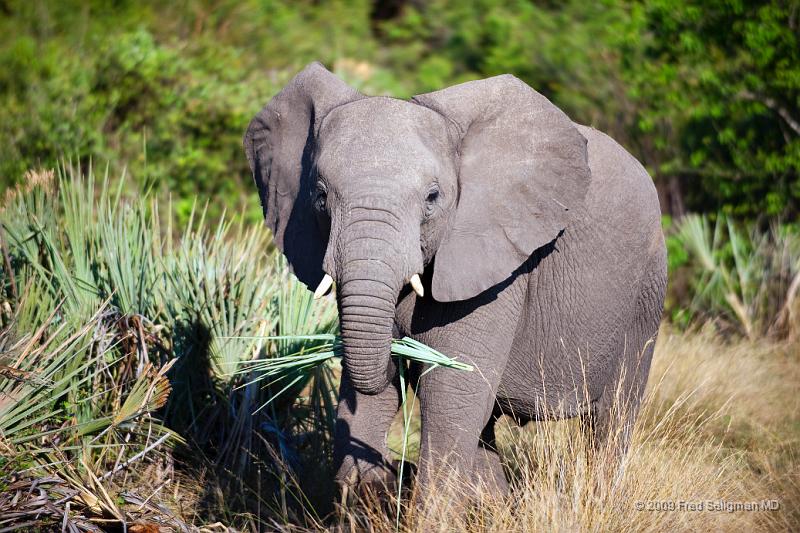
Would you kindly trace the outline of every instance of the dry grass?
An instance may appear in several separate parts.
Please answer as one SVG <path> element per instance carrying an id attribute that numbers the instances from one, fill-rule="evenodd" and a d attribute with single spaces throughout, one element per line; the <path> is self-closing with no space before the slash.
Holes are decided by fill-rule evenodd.
<path id="1" fill-rule="evenodd" d="M 514 473 L 516 488 L 509 498 L 496 498 L 489 490 L 480 490 L 477 502 L 465 513 L 464 496 L 468 490 L 451 476 L 423 507 L 408 503 L 400 531 L 698 531 L 791 531 L 800 528 L 800 431 L 798 414 L 800 366 L 797 347 L 759 342 L 725 343 L 709 331 L 681 335 L 665 328 L 658 343 L 648 394 L 623 471 L 608 475 L 602 466 L 610 463 L 611 454 L 603 450 L 591 458 L 575 421 L 532 424 L 520 429 L 504 423 L 499 438 L 509 470 Z M 340 519 L 344 530 L 396 531 L 394 516 L 373 502 L 366 501 Z M 728 510 L 729 504 L 778 500 L 779 510 Z M 692 510 L 688 507 L 701 504 L 703 510 Z"/>
<path id="2" fill-rule="evenodd" d="M 247 529 L 299 531 L 331 528 L 343 531 L 409 532 L 474 531 L 797 531 L 800 527 L 800 356 L 797 345 L 742 341 L 726 342 L 710 330 L 682 334 L 664 327 L 658 342 L 647 397 L 623 471 L 609 471 L 611 452 L 601 451 L 592 457 L 575 421 L 530 424 L 523 428 L 500 422 L 499 443 L 515 486 L 511 497 L 499 498 L 489 490 L 478 488 L 476 500 L 467 497 L 473 489 L 445 471 L 441 489 L 419 507 L 414 495 L 403 501 L 401 524 L 396 524 L 394 502 L 365 499 L 336 516 L 324 518 L 292 512 L 280 519 L 268 509 L 253 509 L 252 515 L 209 516 L 204 485 L 214 482 L 213 472 L 165 472 L 157 461 L 121 480 L 115 493 L 128 495 L 135 507 L 153 493 L 146 523 L 153 524 L 153 516 L 162 515 L 161 526 L 189 527 L 218 520 L 213 531 L 228 531 L 231 524 Z M 779 510 L 727 510 L 725 504 L 778 500 Z M 31 499 L 22 511 L 41 517 L 43 501 Z M 314 479 L 298 479 L 294 486 L 303 487 L 326 482 L 318 472 Z M 11 491 L 22 496 L 41 494 L 22 484 Z M 226 507 L 225 495 L 220 493 L 218 507 Z M 704 510 L 690 510 L 688 506 L 702 503 Z M 153 480 L 166 478 L 157 488 Z M 52 511 L 56 522 L 61 511 Z"/>

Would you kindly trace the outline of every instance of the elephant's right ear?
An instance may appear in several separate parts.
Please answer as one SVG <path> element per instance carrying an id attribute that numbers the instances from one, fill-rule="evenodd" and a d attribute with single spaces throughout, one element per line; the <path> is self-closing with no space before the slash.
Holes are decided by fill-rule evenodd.
<path id="1" fill-rule="evenodd" d="M 460 136 L 458 177 L 459 197 L 453 223 L 436 252 L 431 291 L 436 301 L 445 302 L 469 299 L 506 279 L 527 260 L 534 251 L 555 240 L 572 222 L 583 203 L 591 179 L 586 140 L 567 116 L 543 96 L 512 75 L 504 75 L 482 80 L 468 82 L 435 92 L 414 97 L 413 101 L 449 118 Z"/>
<path id="2" fill-rule="evenodd" d="M 328 237 L 320 231 L 312 208 L 313 178 L 311 170 L 314 139 L 317 128 L 327 113 L 340 105 L 365 97 L 316 62 L 307 66 L 251 120 L 244 137 L 243 144 L 254 179 L 258 189 L 266 223 L 271 228 L 275 244 L 285 255 L 295 275 L 313 290 L 323 277 L 322 264 Z"/>

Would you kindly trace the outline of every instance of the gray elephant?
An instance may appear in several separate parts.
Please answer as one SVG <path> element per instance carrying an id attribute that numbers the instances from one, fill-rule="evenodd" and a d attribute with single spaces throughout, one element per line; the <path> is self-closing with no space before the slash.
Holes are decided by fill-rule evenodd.
<path id="1" fill-rule="evenodd" d="M 475 367 L 475 372 L 438 368 L 426 373 L 411 365 L 421 410 L 421 445 L 418 484 L 428 488 L 437 459 L 465 474 L 507 487 L 495 446 L 494 421 L 504 413 L 519 422 L 580 416 L 595 444 L 614 438 L 617 449 L 624 452 L 645 386 L 662 311 L 666 282 L 666 254 L 656 190 L 645 169 L 615 141 L 591 128 L 576 124 L 544 97 L 510 74 L 471 82 L 405 100 L 362 95 L 315 62 L 304 69 L 253 118 L 244 137 L 244 147 L 260 196 L 266 221 L 298 279 L 322 295 L 335 282 L 343 348 L 343 367 L 335 439 L 336 479 L 344 483 L 384 481 L 394 475 L 385 437 L 400 403 L 398 369 L 390 351 L 392 337 L 408 336 Z"/>

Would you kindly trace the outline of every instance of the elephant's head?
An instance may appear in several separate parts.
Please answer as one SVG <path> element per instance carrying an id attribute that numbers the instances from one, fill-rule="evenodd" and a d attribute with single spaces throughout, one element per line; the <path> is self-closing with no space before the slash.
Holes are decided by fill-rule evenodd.
<path id="1" fill-rule="evenodd" d="M 260 195 L 266 221 L 298 279 L 323 293 L 331 280 L 336 281 L 345 367 L 358 391 L 369 394 L 383 391 L 393 368 L 389 356 L 396 302 L 403 287 L 411 282 L 416 292 L 443 302 L 469 299 L 509 277 L 538 248 L 556 239 L 584 198 L 590 178 L 585 140 L 566 116 L 541 95 L 511 75 L 470 82 L 408 100 L 363 96 L 316 62 L 305 68 L 251 120 L 243 142 Z M 418 276 L 431 264 L 431 287 L 423 287 Z"/>

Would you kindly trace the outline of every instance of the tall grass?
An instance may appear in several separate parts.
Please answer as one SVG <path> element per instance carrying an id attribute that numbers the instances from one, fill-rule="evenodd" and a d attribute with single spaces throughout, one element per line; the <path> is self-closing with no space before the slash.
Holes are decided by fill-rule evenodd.
<path id="1" fill-rule="evenodd" d="M 743 342 L 732 347 L 709 328 L 689 335 L 663 328 L 655 353 L 654 363 L 642 412 L 634 430 L 632 444 L 621 469 L 608 468 L 615 460 L 613 448 L 591 449 L 577 420 L 533 423 L 522 428 L 501 419 L 498 429 L 498 444 L 514 488 L 510 497 L 501 497 L 489 487 L 472 488 L 452 472 L 442 468 L 438 474 L 439 490 L 430 493 L 423 502 L 416 493 L 405 503 L 400 532 L 504 531 L 678 532 L 701 531 L 795 531 L 800 523 L 800 431 L 800 401 L 796 393 L 800 370 L 797 349 L 764 342 Z M 397 531 L 394 515 L 385 512 L 378 500 L 367 495 L 357 505 L 342 511 L 344 530 L 387 532 Z M 735 506 L 756 502 L 756 511 Z"/>
<path id="2" fill-rule="evenodd" d="M 240 362 L 281 355 L 288 347 L 257 338 L 277 334 L 334 332 L 336 308 L 327 301 L 316 303 L 271 252 L 267 231 L 259 226 L 247 227 L 224 218 L 211 227 L 197 208 L 185 229 L 175 228 L 169 213 L 163 221 L 156 201 L 147 195 L 124 199 L 108 175 L 100 176 L 66 165 L 57 172 L 31 172 L 19 188 L 8 193 L 2 206 L 3 273 L 0 300 L 2 363 L 0 381 L 0 442 L 5 449 L 2 482 L 14 481 L 23 470 L 31 481 L 54 478 L 82 484 L 77 526 L 102 518 L 129 522 L 137 517 L 120 502 L 122 488 L 114 486 L 122 477 L 130 481 L 133 462 L 153 464 L 161 473 L 142 486 L 144 493 L 180 476 L 203 477 L 207 486 L 190 506 L 209 517 L 258 523 L 260 517 L 249 518 L 237 511 L 262 508 L 265 516 L 289 518 L 292 500 L 303 501 L 286 479 L 285 465 L 300 469 L 301 447 L 313 448 L 321 462 L 331 455 L 329 437 L 334 406 L 333 376 L 323 371 L 308 375 L 267 411 L 257 412 L 273 392 L 233 373 Z M 293 406 L 302 394 L 311 397 L 302 408 L 325 410 L 319 426 L 307 426 L 312 418 Z M 319 438 L 296 440 L 310 430 Z"/>
<path id="3" fill-rule="evenodd" d="M 800 334 L 800 234 L 797 227 L 773 223 L 765 230 L 753 223 L 737 225 L 732 219 L 720 214 L 713 223 L 706 216 L 688 215 L 679 223 L 675 236 L 689 253 L 692 270 L 692 298 L 688 305 L 702 320 L 715 319 L 724 327 L 735 330 L 752 340 L 764 335 L 795 338 Z"/>

